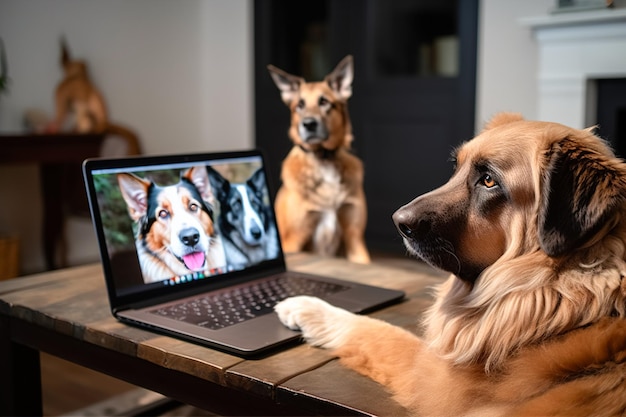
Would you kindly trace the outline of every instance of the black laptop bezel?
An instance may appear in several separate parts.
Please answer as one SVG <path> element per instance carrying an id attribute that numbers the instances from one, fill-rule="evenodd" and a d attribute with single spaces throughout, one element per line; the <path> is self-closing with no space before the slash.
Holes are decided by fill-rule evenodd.
<path id="1" fill-rule="evenodd" d="M 101 214 L 93 179 L 93 171 L 105 169 L 117 169 L 155 166 L 172 164 L 217 161 L 238 158 L 260 157 L 262 162 L 268 190 L 272 196 L 272 184 L 267 172 L 266 159 L 262 151 L 258 149 L 253 150 L 221 152 L 213 153 L 173 154 L 146 156 L 138 156 L 115 158 L 91 158 L 83 161 L 83 175 L 93 224 L 97 238 L 103 271 L 105 275 L 108 296 L 113 314 L 126 309 L 146 307 L 147 303 L 162 302 L 201 292 L 214 290 L 262 277 L 267 275 L 287 271 L 283 251 L 279 240 L 279 255 L 274 259 L 250 266 L 244 270 L 227 272 L 218 281 L 201 280 L 174 286 L 158 286 L 141 292 L 126 294 L 119 294 L 114 285 L 113 273 L 106 242 Z M 273 202 L 269 201 L 271 207 L 274 214 Z"/>

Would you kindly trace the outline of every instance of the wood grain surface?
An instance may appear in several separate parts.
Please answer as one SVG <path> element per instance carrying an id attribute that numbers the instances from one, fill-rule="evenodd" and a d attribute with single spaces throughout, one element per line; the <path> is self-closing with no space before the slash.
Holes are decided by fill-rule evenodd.
<path id="1" fill-rule="evenodd" d="M 110 313 L 101 267 L 97 264 L 66 269 L 0 282 L 0 315 L 10 320 L 11 336 L 21 343 L 19 327 L 46 330 L 46 334 L 62 335 L 70 340 L 119 354 L 140 364 L 157 365 L 149 369 L 176 371 L 174 375 L 183 375 L 267 402 L 278 403 L 314 414 L 401 415 L 406 413 L 382 386 L 342 366 L 329 352 L 301 344 L 255 360 L 246 359 L 206 347 L 126 325 L 117 321 Z M 289 269 L 356 281 L 406 291 L 407 300 L 376 312 L 370 315 L 419 333 L 417 324 L 421 313 L 432 301 L 428 288 L 445 279 L 444 275 L 416 261 L 393 263 L 382 261 L 366 265 L 353 264 L 339 258 L 326 258 L 304 254 L 294 254 L 287 257 Z M 101 364 L 100 370 L 133 383 L 141 382 L 141 378 L 124 378 L 123 372 L 107 371 L 107 364 Z M 170 395 L 185 387 L 168 387 L 164 394 Z M 42 343 L 34 349 L 47 350 L 46 343 Z M 153 378 L 168 378 L 169 374 L 164 373 Z M 167 386 L 167 381 L 160 381 L 160 385 Z M 189 396 L 184 395 L 179 399 L 188 400 Z M 57 354 L 62 350 L 58 348 L 52 353 Z"/>

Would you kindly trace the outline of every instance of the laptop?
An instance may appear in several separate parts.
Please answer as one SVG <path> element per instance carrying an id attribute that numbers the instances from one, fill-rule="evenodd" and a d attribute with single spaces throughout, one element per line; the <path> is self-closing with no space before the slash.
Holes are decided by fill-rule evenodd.
<path id="1" fill-rule="evenodd" d="M 257 150 L 220 153 L 133 157 L 116 159 L 88 159 L 83 164 L 83 173 L 93 222 L 98 241 L 112 314 L 120 321 L 246 357 L 259 355 L 300 340 L 300 334 L 281 325 L 272 307 L 286 297 L 297 295 L 313 295 L 355 313 L 364 313 L 400 301 L 404 296 L 404 292 L 287 270 L 275 219 L 263 154 Z"/>

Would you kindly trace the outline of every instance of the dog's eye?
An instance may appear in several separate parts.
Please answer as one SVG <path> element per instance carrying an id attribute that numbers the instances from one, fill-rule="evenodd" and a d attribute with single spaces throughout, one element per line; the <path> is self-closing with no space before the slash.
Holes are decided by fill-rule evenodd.
<path id="1" fill-rule="evenodd" d="M 498 185 L 498 184 L 493 178 L 490 174 L 485 174 L 480 178 L 479 182 L 487 188 L 492 188 Z"/>
<path id="2" fill-rule="evenodd" d="M 329 100 L 322 96 L 322 97 L 319 98 L 318 103 L 319 106 L 324 106 L 329 104 Z"/>
<path id="3" fill-rule="evenodd" d="M 195 203 L 191 203 L 189 206 L 189 210 L 193 212 L 197 212 L 199 208 L 199 206 Z"/>
<path id="4" fill-rule="evenodd" d="M 169 213 L 168 211 L 163 209 L 158 212 L 158 217 L 162 219 L 167 219 L 169 217 Z"/>
<path id="5" fill-rule="evenodd" d="M 297 104 L 296 107 L 301 110 L 302 109 L 305 107 L 305 103 L 303 99 L 300 99 Z"/>

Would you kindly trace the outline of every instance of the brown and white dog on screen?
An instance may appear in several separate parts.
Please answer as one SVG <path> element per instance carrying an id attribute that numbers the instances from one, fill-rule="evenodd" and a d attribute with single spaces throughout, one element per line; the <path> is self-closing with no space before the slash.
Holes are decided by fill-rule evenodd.
<path id="1" fill-rule="evenodd" d="M 310 343 L 334 350 L 344 364 L 385 385 L 394 393 L 396 400 L 417 415 L 472 415 L 476 416 L 513 415 L 625 415 L 626 403 L 626 166 L 591 129 L 579 130 L 555 123 L 527 121 L 514 114 L 501 114 L 493 118 L 481 134 L 455 151 L 456 170 L 446 185 L 415 199 L 392 215 L 408 250 L 433 266 L 452 273 L 437 289 L 435 302 L 423 319 L 424 328 L 421 336 L 379 320 L 351 314 L 312 297 L 291 298 L 275 307 L 282 321 L 291 328 L 299 328 Z"/>
<path id="2" fill-rule="evenodd" d="M 370 257 L 364 241 L 367 212 L 363 183 L 363 164 L 351 151 L 352 129 L 348 111 L 347 102 L 352 93 L 353 61 L 351 56 L 346 56 L 322 82 L 306 82 L 303 78 L 289 74 L 273 66 L 268 66 L 270 74 L 281 93 L 282 99 L 292 112 L 289 136 L 294 146 L 283 162 L 281 174 L 282 185 L 277 194 L 275 204 L 278 225 L 284 251 L 291 252 L 309 249 L 324 255 L 336 255 L 342 245 L 348 259 L 360 263 L 369 263 Z"/>
<path id="3" fill-rule="evenodd" d="M 210 202 L 214 199 L 206 169 L 203 165 L 187 169 L 181 173 L 180 181 L 175 185 L 160 186 L 149 180 L 141 178 L 131 173 L 119 173 L 117 179 L 130 216 L 136 224 L 136 246 L 141 269 L 146 283 L 155 282 L 196 272 L 204 272 L 226 267 L 226 260 L 221 240 L 214 225 L 212 206 Z"/>

